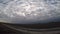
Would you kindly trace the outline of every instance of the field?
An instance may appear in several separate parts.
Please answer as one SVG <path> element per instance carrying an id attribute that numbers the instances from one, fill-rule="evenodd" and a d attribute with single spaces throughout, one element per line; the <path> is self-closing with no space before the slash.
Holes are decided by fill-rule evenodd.
<path id="1" fill-rule="evenodd" d="M 60 23 L 60 22 L 55 23 L 57 22 L 53 22 L 46 24 L 10 24 L 2 23 L 1 21 L 0 26 L 0 33 L 3 34 L 1 33 L 6 34 L 4 33 L 9 34 L 60 34 L 60 24 L 59 26 Z"/>

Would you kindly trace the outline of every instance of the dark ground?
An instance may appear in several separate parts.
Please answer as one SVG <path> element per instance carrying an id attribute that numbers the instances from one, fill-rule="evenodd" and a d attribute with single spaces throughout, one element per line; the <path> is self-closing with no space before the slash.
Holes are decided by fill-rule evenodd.
<path id="1" fill-rule="evenodd" d="M 14 24 L 8 24 L 8 25 L 16 26 L 17 28 L 21 26 L 21 27 L 24 27 L 24 28 L 31 28 L 31 29 L 49 29 L 49 28 L 57 28 L 57 29 L 53 29 L 48 31 L 59 31 L 60 32 L 60 22 L 51 22 L 51 23 L 47 23 L 47 24 L 41 24 L 39 23 L 39 24 L 31 24 L 31 25 L 30 24 L 24 24 L 22 25 L 22 24 L 16 24 L 14 25 Z M 27 33 L 24 33 L 20 31 L 15 30 L 7 27 L 2 24 L 6 24 L 6 23 L 2 23 L 2 22 L 0 23 L 0 34 L 27 34 Z M 59 32 L 58 34 L 60 34 Z M 57 28 L 58 27 L 58 28 Z"/>
<path id="2" fill-rule="evenodd" d="M 0 23 L 0 34 L 26 34 L 20 31 L 15 30 L 7 27 Z"/>

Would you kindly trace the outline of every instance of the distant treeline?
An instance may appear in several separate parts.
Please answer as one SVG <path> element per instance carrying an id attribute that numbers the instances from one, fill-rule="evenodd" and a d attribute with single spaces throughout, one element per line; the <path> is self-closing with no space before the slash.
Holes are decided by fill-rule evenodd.
<path id="1" fill-rule="evenodd" d="M 5 24 L 15 26 L 19 27 L 19 26 L 27 28 L 32 28 L 39 29 L 44 28 L 42 29 L 47 28 L 49 28 L 60 27 L 60 22 L 50 22 L 48 23 L 40 24 L 42 23 L 33 24 L 14 24 L 4 23 Z M 2 23 L 4 22 L 0 22 L 1 23 Z"/>

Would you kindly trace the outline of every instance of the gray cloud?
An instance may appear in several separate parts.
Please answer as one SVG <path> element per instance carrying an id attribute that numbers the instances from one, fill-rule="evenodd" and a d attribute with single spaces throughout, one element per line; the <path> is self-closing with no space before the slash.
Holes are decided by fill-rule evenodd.
<path id="1" fill-rule="evenodd" d="M 19 23 L 19 24 L 31 24 L 35 22 L 42 21 L 43 24 L 44 22 L 51 22 L 51 21 L 56 21 L 60 19 L 60 1 L 57 0 L 51 0 L 49 1 L 49 0 L 37 0 L 35 1 L 35 0 L 29 0 L 27 1 L 27 0 L 0 0 L 0 21 L 4 21 L 5 22 L 5 21 L 9 23 L 15 23 L 16 24 L 16 23 Z M 57 19 L 57 20 L 54 19 Z M 59 19 L 58 18 L 59 18 Z M 48 21 L 47 21 L 48 20 Z M 41 23 L 41 22 L 40 22 Z"/>

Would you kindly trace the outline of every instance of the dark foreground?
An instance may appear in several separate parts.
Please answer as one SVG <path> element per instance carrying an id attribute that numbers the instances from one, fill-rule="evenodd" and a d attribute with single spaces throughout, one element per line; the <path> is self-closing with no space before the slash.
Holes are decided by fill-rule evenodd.
<path id="1" fill-rule="evenodd" d="M 32 25 L 28 24 L 30 25 L 26 24 L 22 25 L 23 24 L 14 24 L 16 25 L 12 24 L 0 23 L 0 34 L 60 34 L 60 22 L 55 23 L 54 21 L 53 23 L 43 24 L 30 24 Z M 12 29 L 12 27 L 13 27 L 13 28 Z"/>

